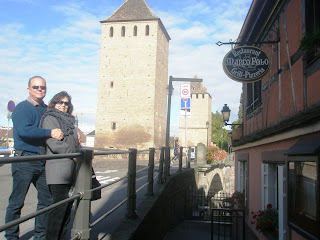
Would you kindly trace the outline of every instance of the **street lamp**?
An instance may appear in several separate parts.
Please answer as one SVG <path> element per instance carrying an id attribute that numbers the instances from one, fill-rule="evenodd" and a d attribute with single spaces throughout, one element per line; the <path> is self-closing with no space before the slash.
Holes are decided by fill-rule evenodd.
<path id="1" fill-rule="evenodd" d="M 227 105 L 228 104 L 224 104 L 224 106 L 222 110 L 221 111 L 223 119 L 223 121 L 225 124 L 225 126 L 230 125 L 230 126 L 243 125 L 241 124 L 230 124 L 226 123 L 228 122 L 230 117 L 230 113 L 231 111 Z"/>
<path id="2" fill-rule="evenodd" d="M 206 122 L 207 136 L 207 148 L 208 146 L 208 135 L 209 123 L 210 125 L 209 121 Z"/>

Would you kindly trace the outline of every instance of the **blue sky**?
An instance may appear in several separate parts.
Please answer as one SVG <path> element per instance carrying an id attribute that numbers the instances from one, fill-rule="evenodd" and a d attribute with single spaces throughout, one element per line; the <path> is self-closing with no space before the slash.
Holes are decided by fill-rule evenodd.
<path id="1" fill-rule="evenodd" d="M 97 90 L 101 28 L 100 20 L 106 19 L 123 4 L 124 0 L 92 0 L 88 1 L 36 0 L 0 0 L 0 81 L 2 88 L 2 92 L 0 96 L 0 126 L 7 126 L 7 102 L 12 99 L 16 104 L 23 100 L 27 97 L 27 82 L 30 77 L 36 75 L 42 76 L 47 80 L 48 90 L 45 102 L 49 101 L 56 92 L 66 90 L 72 95 L 75 111 L 79 118 L 79 127 L 86 132 L 94 130 L 97 98 Z M 242 88 L 242 84 L 229 79 L 223 71 L 222 62 L 224 55 L 231 49 L 231 45 L 217 46 L 218 41 L 226 42 L 237 38 L 251 4 L 252 0 L 186 0 L 182 1 L 174 0 L 146 0 L 149 7 L 161 19 L 171 38 L 169 45 L 169 76 L 191 78 L 195 76 L 203 79 L 203 83 L 212 97 L 212 111 L 220 111 L 224 103 L 228 104 L 231 110 L 231 121 L 236 120 Z M 171 135 L 178 135 L 179 119 L 179 92 L 180 84 L 175 83 L 172 101 Z"/>

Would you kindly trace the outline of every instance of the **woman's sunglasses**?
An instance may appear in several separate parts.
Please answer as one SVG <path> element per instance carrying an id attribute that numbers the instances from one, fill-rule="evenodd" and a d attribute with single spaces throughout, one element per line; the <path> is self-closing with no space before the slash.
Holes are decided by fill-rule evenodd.
<path id="1" fill-rule="evenodd" d="M 61 100 L 57 102 L 57 104 L 61 105 L 65 104 L 63 105 L 68 106 L 71 104 L 69 102 L 61 101 Z"/>

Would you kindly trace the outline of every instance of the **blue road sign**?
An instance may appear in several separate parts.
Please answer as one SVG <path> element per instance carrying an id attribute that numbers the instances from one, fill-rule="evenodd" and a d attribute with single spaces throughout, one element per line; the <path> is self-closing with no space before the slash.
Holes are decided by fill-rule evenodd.
<path id="1" fill-rule="evenodd" d="M 186 109 L 191 108 L 191 99 L 189 98 L 181 98 L 181 109 Z"/>
<path id="2" fill-rule="evenodd" d="M 15 107 L 15 104 L 11 99 L 8 103 L 8 110 L 9 112 L 13 112 L 13 111 Z"/>

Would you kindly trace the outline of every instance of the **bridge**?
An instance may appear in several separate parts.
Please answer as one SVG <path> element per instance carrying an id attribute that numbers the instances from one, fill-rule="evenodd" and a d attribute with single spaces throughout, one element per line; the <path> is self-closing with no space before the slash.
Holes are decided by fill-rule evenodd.
<path id="1" fill-rule="evenodd" d="M 127 208 L 126 213 L 127 221 L 123 222 L 118 229 L 112 235 L 112 240 L 121 239 L 129 239 L 135 236 L 143 236 L 139 239 L 155 239 L 155 232 L 159 231 L 157 235 L 163 237 L 172 224 L 176 224 L 186 218 L 192 216 L 192 201 L 185 196 L 190 196 L 190 190 L 201 188 L 206 189 L 205 196 L 211 191 L 220 192 L 231 192 L 231 189 L 228 185 L 228 176 L 232 168 L 232 164 L 227 164 L 218 166 L 214 166 L 203 164 L 203 159 L 200 161 L 201 154 L 197 156 L 197 160 L 190 168 L 190 163 L 183 168 L 182 165 L 182 156 L 180 156 L 179 163 L 179 167 L 175 169 L 176 172 L 170 172 L 170 165 L 167 165 L 168 161 L 164 159 L 164 148 L 161 148 L 160 161 L 158 172 L 159 179 L 153 184 L 153 178 L 148 180 L 144 186 L 148 187 L 146 199 L 139 199 L 139 206 L 135 207 L 135 199 L 134 194 L 130 193 L 127 198 Z M 90 230 L 86 230 L 79 234 L 74 234 L 73 239 L 88 239 Z M 86 195 L 86 190 L 78 196 L 83 198 L 87 205 L 91 195 Z M 145 232 L 147 224 L 151 224 L 150 229 L 150 233 Z M 91 231 L 96 237 L 98 234 L 94 232 L 98 229 L 92 228 Z M 11 161 L 9 158 L 3 158 L 3 163 Z M 88 180 L 82 179 L 83 183 L 88 187 Z M 97 223 L 87 225 L 89 228 Z M 83 156 L 87 158 L 91 156 L 87 154 Z M 132 151 L 127 151 L 127 153 L 132 155 Z M 150 238 L 144 238 L 150 234 Z M 150 166 L 154 165 L 149 163 L 149 173 Z M 149 155 L 153 152 L 151 148 Z M 122 151 L 117 154 L 124 154 Z M 24 157 L 20 157 L 21 162 Z M 100 239 L 109 239 L 107 238 L 97 238 Z M 99 229 L 104 228 L 101 225 Z M 137 151 L 134 153 L 137 155 Z"/>

